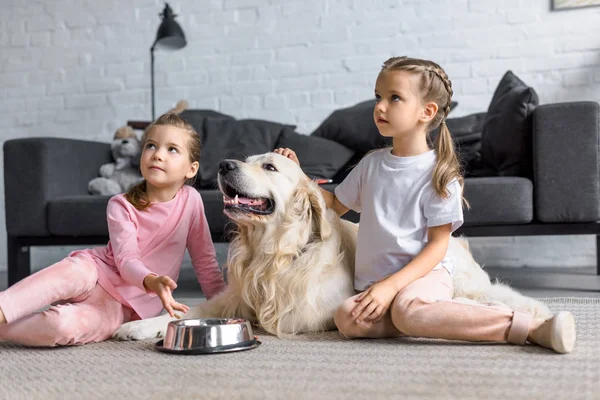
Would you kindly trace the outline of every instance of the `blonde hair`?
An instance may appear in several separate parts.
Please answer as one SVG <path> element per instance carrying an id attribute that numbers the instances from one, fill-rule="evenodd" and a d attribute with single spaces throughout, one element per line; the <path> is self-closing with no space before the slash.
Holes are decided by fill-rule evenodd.
<path id="1" fill-rule="evenodd" d="M 166 125 L 175 127 L 186 131 L 189 135 L 188 146 L 188 150 L 190 162 L 199 162 L 201 149 L 201 142 L 199 136 L 191 124 L 177 114 L 169 112 L 162 115 L 155 121 L 146 128 L 141 140 L 142 149 L 144 149 L 147 141 L 149 133 L 153 127 L 160 125 Z M 125 198 L 137 209 L 141 211 L 146 210 L 151 204 L 148 198 L 146 188 L 146 182 L 144 179 L 142 182 L 134 186 L 125 194 Z M 193 178 L 186 180 L 185 184 L 193 185 L 196 179 L 196 175 Z"/>
<path id="2" fill-rule="evenodd" d="M 423 102 L 436 102 L 438 110 L 428 127 L 428 133 L 440 126 L 440 130 L 434 144 L 437 155 L 437 161 L 433 172 L 432 183 L 436 194 L 443 198 L 448 198 L 450 194 L 447 188 L 448 184 L 456 179 L 463 190 L 464 180 L 460 163 L 456 154 L 452 137 L 445 121 L 450 110 L 451 100 L 453 93 L 452 84 L 445 71 L 435 62 L 403 56 L 390 58 L 383 63 L 380 73 L 387 71 L 406 71 L 421 76 L 421 83 L 420 87 Z M 468 202 L 462 197 L 464 203 L 468 208 Z"/>

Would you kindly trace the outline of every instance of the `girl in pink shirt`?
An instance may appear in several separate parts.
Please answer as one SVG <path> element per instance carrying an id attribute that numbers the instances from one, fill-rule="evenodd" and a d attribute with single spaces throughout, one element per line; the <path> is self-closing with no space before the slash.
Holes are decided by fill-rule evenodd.
<path id="1" fill-rule="evenodd" d="M 133 320 L 157 316 L 164 308 L 172 317 L 175 311 L 187 312 L 188 308 L 173 299 L 172 292 L 176 287 L 184 252 L 188 249 L 197 278 L 207 298 L 211 298 L 225 288 L 225 284 L 217 263 L 201 197 L 197 190 L 184 184 L 194 179 L 199 168 L 200 140 L 192 126 L 176 114 L 165 114 L 152 124 L 142 138 L 143 148 L 140 167 L 144 180 L 127 193 L 111 197 L 107 207 L 107 217 L 110 239 L 106 247 L 74 251 L 61 261 L 32 275 L 0 293 L 0 339 L 31 346 L 77 345 L 105 340 L 111 337 L 121 324 Z M 52 305 L 46 312 L 35 312 L 48 305 Z"/>

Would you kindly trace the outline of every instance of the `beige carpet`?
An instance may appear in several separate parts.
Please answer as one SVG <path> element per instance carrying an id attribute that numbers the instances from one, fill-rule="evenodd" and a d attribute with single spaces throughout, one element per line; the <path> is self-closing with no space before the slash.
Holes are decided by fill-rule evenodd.
<path id="1" fill-rule="evenodd" d="M 553 310 L 564 309 L 574 312 L 577 322 L 578 342 L 571 355 L 558 355 L 535 346 L 513 346 L 501 344 L 474 345 L 465 343 L 415 339 L 375 340 L 345 340 L 336 332 L 313 335 L 303 335 L 291 340 L 281 340 L 265 334 L 259 334 L 262 346 L 250 351 L 218 355 L 182 356 L 163 354 L 152 349 L 154 341 L 138 342 L 107 342 L 79 347 L 39 350 L 0 343 L 0 399 L 7 399 L 263 399 L 362 399 L 385 398 L 412 399 L 600 399 L 600 299 L 568 298 L 545 299 Z"/>

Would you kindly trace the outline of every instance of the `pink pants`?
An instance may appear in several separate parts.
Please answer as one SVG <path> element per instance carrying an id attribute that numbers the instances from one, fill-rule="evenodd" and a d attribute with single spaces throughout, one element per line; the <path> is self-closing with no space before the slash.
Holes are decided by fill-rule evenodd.
<path id="1" fill-rule="evenodd" d="M 124 306 L 106 292 L 98 283 L 98 273 L 94 262 L 76 256 L 67 258 L 26 278 L 0 293 L 0 307 L 8 323 L 0 325 L 0 340 L 31 346 L 81 345 L 86 343 L 103 341 L 111 337 L 122 323 L 130 321 L 135 314 L 131 308 Z M 48 310 L 40 313 L 34 312 L 52 304 Z"/>
<path id="2" fill-rule="evenodd" d="M 452 299 L 453 289 L 452 278 L 444 268 L 432 271 L 425 276 L 408 285 L 396 295 L 388 312 L 378 323 L 366 327 L 356 323 L 356 317 L 352 317 L 351 312 L 356 304 L 355 299 L 358 295 L 347 299 L 336 311 L 335 322 L 340 332 L 347 337 L 368 337 L 373 338 L 403 336 L 424 337 L 455 340 L 476 341 L 507 342 L 517 344 L 524 344 L 526 340 L 533 315 L 512 310 L 506 306 L 481 303 L 465 299 Z"/>

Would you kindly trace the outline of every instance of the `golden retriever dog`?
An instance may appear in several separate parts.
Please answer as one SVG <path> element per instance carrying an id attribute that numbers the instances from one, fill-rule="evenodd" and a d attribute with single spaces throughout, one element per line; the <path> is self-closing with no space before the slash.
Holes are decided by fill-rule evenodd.
<path id="1" fill-rule="evenodd" d="M 355 248 L 358 225 L 339 218 L 333 210 L 327 209 L 317 184 L 306 177 L 299 165 L 275 152 L 249 157 L 246 161 L 226 160 L 221 163 L 218 178 L 219 188 L 224 197 L 224 212 L 237 226 L 228 253 L 228 286 L 222 293 L 190 309 L 184 318 L 243 318 L 257 324 L 269 333 L 282 337 L 295 334 L 335 329 L 334 318 L 335 311 L 342 302 L 355 294 L 353 285 Z M 475 261 L 471 255 L 466 240 L 452 237 L 448 248 L 455 260 L 454 282 L 455 288 L 454 296 L 481 302 L 502 303 L 516 310 L 526 311 L 549 318 L 551 312 L 543 303 L 527 297 L 500 283 L 492 283 L 488 275 Z M 157 317 L 123 324 L 114 335 L 118 340 L 135 340 L 162 337 L 171 318 L 167 313 Z"/>

